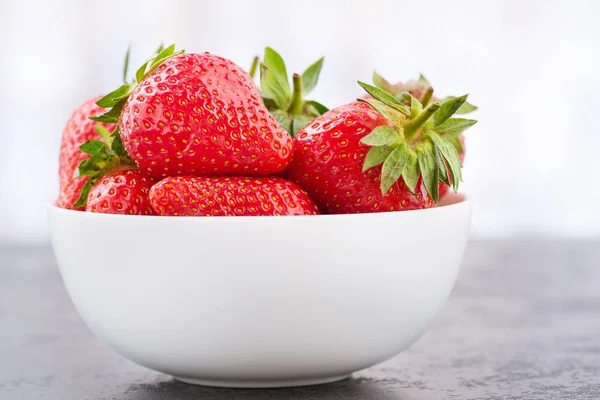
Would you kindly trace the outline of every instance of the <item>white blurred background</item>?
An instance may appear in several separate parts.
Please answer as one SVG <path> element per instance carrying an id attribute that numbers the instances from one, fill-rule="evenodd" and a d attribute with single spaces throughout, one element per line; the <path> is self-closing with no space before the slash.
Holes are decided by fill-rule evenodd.
<path id="1" fill-rule="evenodd" d="M 331 107 L 347 102 L 361 94 L 355 80 L 369 80 L 374 68 L 390 80 L 407 80 L 423 72 L 441 95 L 471 93 L 470 101 L 481 108 L 472 116 L 481 122 L 467 132 L 467 158 L 462 189 L 476 202 L 473 236 L 600 236 L 600 187 L 595 181 L 599 165 L 600 131 L 598 98 L 600 86 L 600 1 L 474 1 L 314 0 L 190 1 L 55 0 L 46 1 L 0 0 L 0 36 L 3 45 L 0 66 L 0 242 L 46 242 L 47 234 L 44 206 L 57 198 L 57 160 L 61 131 L 72 110 L 87 98 L 117 87 L 120 82 L 122 57 L 131 42 L 134 68 L 161 43 L 175 43 L 191 52 L 210 51 L 229 58 L 245 67 L 268 45 L 282 53 L 291 70 L 299 72 L 322 55 L 326 56 L 321 82 L 311 97 Z"/>

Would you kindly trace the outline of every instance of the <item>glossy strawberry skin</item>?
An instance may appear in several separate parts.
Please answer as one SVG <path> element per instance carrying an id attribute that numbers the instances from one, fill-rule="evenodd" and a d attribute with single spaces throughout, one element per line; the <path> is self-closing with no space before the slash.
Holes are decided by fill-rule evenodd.
<path id="1" fill-rule="evenodd" d="M 95 130 L 96 124 L 100 124 L 110 131 L 114 128 L 114 124 L 100 123 L 91 120 L 87 117 L 100 115 L 105 111 L 94 103 L 102 96 L 98 96 L 87 101 L 77 108 L 70 117 L 63 131 L 60 148 L 59 163 L 60 190 L 56 206 L 69 209 L 84 210 L 84 207 L 74 207 L 73 205 L 78 198 L 82 188 L 85 184 L 88 178 L 86 176 L 75 178 L 72 177 L 80 162 L 90 157 L 81 151 L 80 152 L 79 146 L 92 139 L 101 140 L 100 136 Z"/>
<path id="2" fill-rule="evenodd" d="M 293 215 L 314 215 L 319 214 L 319 210 L 303 189 L 293 183 L 282 178 L 264 177 L 169 177 L 159 182 L 151 188 L 149 197 L 156 214 L 170 216 L 270 216 Z"/>
<path id="3" fill-rule="evenodd" d="M 114 172 L 104 176 L 93 186 L 88 196 L 87 202 L 86 211 L 98 213 L 140 215 L 150 215 L 154 214 L 148 197 L 149 192 L 155 181 L 144 173 L 138 170 L 129 170 L 125 171 Z"/>
<path id="4" fill-rule="evenodd" d="M 292 157 L 292 140 L 288 133 L 280 127 L 264 105 L 259 92 L 249 75 L 241 68 L 229 60 L 208 53 L 178 55 L 169 59 L 140 83 L 130 96 L 122 112 L 120 120 L 120 133 L 125 149 L 141 169 L 157 179 L 177 175 L 248 175 L 257 176 L 273 174 L 284 170 Z"/>
<path id="5" fill-rule="evenodd" d="M 441 182 L 439 185 L 439 193 L 440 199 L 446 194 L 447 194 L 450 188 L 449 186 L 444 183 Z M 459 136 L 460 143 L 462 144 L 463 151 L 459 152 L 459 157 L 461 162 L 464 162 L 465 154 L 465 141 L 464 136 Z M 450 170 L 448 173 L 450 174 Z"/>
<path id="6" fill-rule="evenodd" d="M 299 132 L 294 140 L 295 151 L 292 161 L 287 171 L 288 178 L 304 188 L 323 213 L 337 214 L 378 212 L 408 210 L 433 207 L 434 203 L 425 191 L 424 186 L 420 181 L 416 189 L 421 193 L 413 195 L 400 178 L 385 195 L 381 194 L 380 183 L 381 165 L 362 172 L 365 157 L 370 147 L 360 143 L 360 139 L 368 134 L 377 126 L 388 125 L 388 120 L 364 103 L 354 102 L 331 110 L 313 121 Z"/>

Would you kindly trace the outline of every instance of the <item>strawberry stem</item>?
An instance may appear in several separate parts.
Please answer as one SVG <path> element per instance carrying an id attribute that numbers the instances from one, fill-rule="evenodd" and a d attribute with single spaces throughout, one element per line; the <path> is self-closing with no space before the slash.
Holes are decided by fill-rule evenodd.
<path id="1" fill-rule="evenodd" d="M 293 77 L 293 87 L 292 100 L 288 109 L 288 112 L 293 115 L 297 115 L 301 114 L 302 108 L 302 79 L 300 75 L 294 72 Z"/>
<path id="2" fill-rule="evenodd" d="M 427 122 L 440 107 L 439 103 L 435 102 L 430 104 L 410 122 L 404 126 L 404 134 L 407 141 L 411 141 L 416 139 L 416 135 L 421 127 Z"/>
<path id="3" fill-rule="evenodd" d="M 431 86 L 426 89 L 421 98 L 420 101 L 423 107 L 426 107 L 429 103 L 432 97 L 434 91 L 432 87 Z"/>

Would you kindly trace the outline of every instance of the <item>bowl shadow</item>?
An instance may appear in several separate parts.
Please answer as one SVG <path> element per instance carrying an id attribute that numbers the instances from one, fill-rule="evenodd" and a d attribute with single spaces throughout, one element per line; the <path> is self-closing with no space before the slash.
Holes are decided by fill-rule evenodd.
<path id="1" fill-rule="evenodd" d="M 374 399 L 381 400 L 402 400 L 406 398 L 398 393 L 393 393 L 390 388 L 378 381 L 359 377 L 351 377 L 343 380 L 327 384 L 288 388 L 262 389 L 239 389 L 206 387 L 187 384 L 173 379 L 150 383 L 133 384 L 129 386 L 126 398 L 132 400 L 155 400 L 174 399 L 181 400 L 204 399 L 208 400 L 231 399 L 249 400 L 268 399 L 313 400 L 318 399 L 337 400 L 335 399 L 354 400 Z"/>

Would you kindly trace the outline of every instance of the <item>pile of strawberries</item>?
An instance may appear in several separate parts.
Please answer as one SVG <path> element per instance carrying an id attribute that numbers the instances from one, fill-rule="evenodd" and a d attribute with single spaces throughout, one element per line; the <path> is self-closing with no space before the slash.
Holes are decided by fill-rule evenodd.
<path id="1" fill-rule="evenodd" d="M 291 87 L 283 60 L 274 50 L 267 48 L 261 63 L 256 59 L 249 73 L 231 61 L 209 53 L 195 54 L 178 51 L 173 46 L 163 47 L 137 70 L 133 81 L 127 83 L 127 55 L 123 85 L 107 95 L 88 100 L 73 113 L 63 133 L 60 151 L 60 192 L 57 205 L 64 208 L 102 213 L 174 216 L 227 216 L 302 215 L 396 211 L 433 207 L 451 186 L 456 191 L 460 182 L 464 145 L 462 133 L 477 121 L 452 116 L 473 111 L 475 107 L 466 102 L 466 96 L 437 99 L 426 79 L 393 85 L 375 73 L 373 85 L 358 82 L 367 91 L 361 99 L 329 110 L 321 104 L 304 98 L 316 85 L 324 59 L 318 60 L 302 74 L 293 74 Z M 260 63 L 260 89 L 255 85 L 253 76 Z"/>

